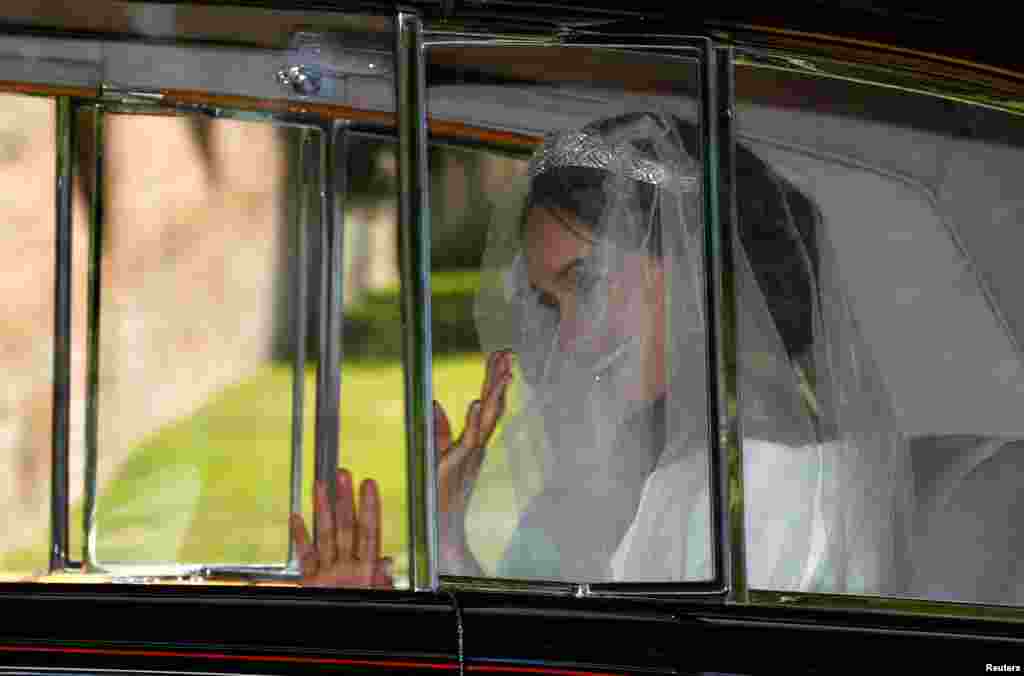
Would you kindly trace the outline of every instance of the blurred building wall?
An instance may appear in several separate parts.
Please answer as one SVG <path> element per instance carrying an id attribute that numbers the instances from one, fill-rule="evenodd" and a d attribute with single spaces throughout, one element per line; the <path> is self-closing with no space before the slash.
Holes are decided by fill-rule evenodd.
<path id="1" fill-rule="evenodd" d="M 100 342 L 100 483 L 112 477 L 133 446 L 166 423 L 190 414 L 220 388 L 244 377 L 271 357 L 278 294 L 288 293 L 287 270 L 282 270 L 281 241 L 288 231 L 285 221 L 286 156 L 280 132 L 269 125 L 222 121 L 210 126 L 205 156 L 191 122 L 187 118 L 108 116 L 105 134 L 107 228 L 102 266 L 103 290 Z M 0 370 L 4 375 L 0 414 L 0 504 L 7 528 L 0 531 L 0 552 L 45 541 L 48 533 L 48 505 L 51 444 L 54 227 L 54 106 L 48 100 L 0 95 L 0 216 L 6 260 L 0 262 Z M 76 184 L 74 216 L 71 477 L 72 500 L 82 494 L 88 216 L 83 181 Z"/>
<path id="2" fill-rule="evenodd" d="M 294 336 L 292 286 L 297 270 L 292 228 L 298 216 L 294 168 L 297 136 L 266 124 L 192 118 L 107 115 L 105 133 L 106 228 L 102 272 L 99 432 L 101 486 L 115 474 L 133 447 L 166 424 L 188 416 L 220 389 L 247 376 L 271 359 L 287 357 Z M 0 371 L 5 375 L 0 400 L 0 506 L 7 527 L 0 529 L 0 552 L 43 543 L 47 536 L 51 444 L 54 233 L 54 102 L 45 99 L 0 94 L 0 223 L 6 260 L 0 261 Z M 485 242 L 493 200 L 522 168 L 520 162 L 484 153 L 455 151 L 432 153 L 434 268 L 475 267 Z M 346 306 L 357 304 L 368 291 L 398 287 L 395 154 L 389 142 L 378 142 L 347 159 L 365 180 L 351 185 L 346 207 Z M 92 151 L 84 122 L 74 202 L 71 488 L 73 501 L 81 497 L 84 447 L 86 298 Z M 312 302 L 318 287 L 316 237 L 310 237 L 308 280 Z M 313 311 L 309 328 L 318 325 Z"/>

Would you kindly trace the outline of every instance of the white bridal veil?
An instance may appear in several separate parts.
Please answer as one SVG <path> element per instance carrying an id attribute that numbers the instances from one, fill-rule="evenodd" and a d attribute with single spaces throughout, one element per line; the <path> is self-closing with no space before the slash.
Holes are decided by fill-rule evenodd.
<path id="1" fill-rule="evenodd" d="M 674 581 L 710 577 L 709 473 L 704 295 L 704 225 L 696 127 L 671 115 L 645 111 L 595 121 L 580 129 L 549 134 L 529 163 L 527 205 L 494 211 L 476 304 L 476 321 L 483 350 L 511 349 L 517 354 L 517 390 L 510 399 L 501 440 L 516 494 L 516 526 L 496 571 L 500 576 L 575 581 Z M 902 584 L 905 503 L 912 497 L 906 446 L 895 430 L 887 394 L 850 311 L 824 228 L 814 203 L 741 146 L 737 149 L 738 237 L 735 243 L 740 408 L 744 442 L 749 575 L 753 587 L 840 591 L 890 591 Z M 576 305 L 572 326 L 528 276 L 531 229 L 525 225 L 531 209 L 544 209 L 587 245 L 574 275 Z"/>

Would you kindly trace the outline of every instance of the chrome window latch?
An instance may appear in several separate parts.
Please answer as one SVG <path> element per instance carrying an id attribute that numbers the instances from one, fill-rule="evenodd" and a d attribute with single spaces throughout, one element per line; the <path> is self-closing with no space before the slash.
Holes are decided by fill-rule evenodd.
<path id="1" fill-rule="evenodd" d="M 376 45 L 359 44 L 358 39 L 338 33 L 325 33 L 301 31 L 291 37 L 288 60 L 275 74 L 275 79 L 291 95 L 322 97 L 329 98 L 344 98 L 347 83 L 354 78 L 390 79 L 394 74 L 393 56 Z"/>
<path id="2" fill-rule="evenodd" d="M 317 96 L 322 90 L 323 74 L 319 67 L 299 64 L 286 67 L 279 70 L 277 76 L 279 83 L 286 88 L 291 89 L 294 93 L 305 96 Z"/>
<path id="3" fill-rule="evenodd" d="M 99 98 L 106 103 L 135 104 L 160 104 L 165 97 L 162 92 L 155 90 L 146 90 L 121 87 L 111 83 L 103 82 L 100 86 Z"/>

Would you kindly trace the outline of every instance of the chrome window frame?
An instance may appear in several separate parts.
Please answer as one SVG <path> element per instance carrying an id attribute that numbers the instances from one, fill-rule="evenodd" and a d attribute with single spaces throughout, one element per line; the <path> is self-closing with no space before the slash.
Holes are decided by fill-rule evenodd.
<path id="1" fill-rule="evenodd" d="M 98 423 L 99 348 L 101 308 L 101 244 L 104 236 L 103 143 L 104 116 L 108 113 L 134 115 L 203 115 L 218 119 L 253 120 L 302 130 L 299 160 L 302 177 L 297 236 L 301 244 L 308 238 L 310 225 L 307 181 L 315 181 L 320 202 L 318 231 L 321 238 L 319 314 L 320 322 L 316 383 L 315 480 L 325 480 L 333 494 L 333 469 L 338 465 L 341 357 L 343 226 L 335 217 L 333 161 L 335 140 L 339 136 L 343 148 L 345 129 L 341 122 L 303 114 L 258 114 L 199 106 L 161 105 L 158 96 L 142 97 L 119 91 L 104 92 L 101 88 L 98 97 L 64 96 L 57 97 L 57 264 L 54 367 L 61 376 L 54 381 L 52 473 L 51 482 L 50 574 L 75 570 L 112 575 L 117 582 L 164 576 L 184 578 L 297 579 L 300 570 L 293 542 L 289 537 L 284 565 L 237 566 L 200 563 L 161 565 L 111 563 L 109 569 L 96 560 L 94 530 L 97 495 L 95 484 L 99 459 Z M 85 461 L 81 561 L 70 552 L 69 431 L 70 412 L 71 268 L 73 165 L 69 158 L 75 147 L 76 114 L 83 109 L 93 110 L 96 154 L 89 212 L 89 255 L 87 283 Z M 293 369 L 289 495 L 289 511 L 301 513 L 301 497 L 304 408 L 305 335 L 309 306 L 304 273 L 300 272 L 294 281 L 299 318 Z M 319 131 L 319 142 L 313 147 L 310 131 Z"/>
<path id="2" fill-rule="evenodd" d="M 746 579 L 743 553 L 742 470 L 739 453 L 738 389 L 735 374 L 727 369 L 726 344 L 735 338 L 734 312 L 722 312 L 727 289 L 733 288 L 732 255 L 719 255 L 731 249 L 734 208 L 721 209 L 718 199 L 704 198 L 705 309 L 708 314 L 707 375 L 708 436 L 713 576 L 710 580 L 657 583 L 582 583 L 443 576 L 443 587 L 450 590 L 503 591 L 602 598 L 677 597 L 740 601 L 746 599 Z M 732 73 L 728 50 L 721 52 L 708 37 L 696 36 L 674 36 L 671 45 L 644 42 L 642 36 L 632 40 L 589 32 L 581 42 L 524 37 L 505 39 L 443 30 L 439 25 L 422 44 L 423 56 L 432 47 L 555 47 L 581 49 L 607 49 L 689 56 L 695 53 L 700 75 L 700 127 L 703 167 L 703 194 L 723 196 L 731 193 L 733 153 L 718 153 L 719 146 L 732 147 Z M 432 431 L 427 434 L 429 461 L 435 457 Z M 429 342 L 420 346 L 424 359 L 429 361 L 432 348 Z M 429 280 L 429 260 L 423 273 Z M 412 222 L 399 228 L 423 226 Z M 429 241 L 429 230 L 419 235 Z M 416 170 L 426 172 L 425 165 Z M 425 73 L 422 87 L 426 90 Z"/>
<path id="3" fill-rule="evenodd" d="M 401 273 L 400 296 L 402 322 L 405 329 L 402 338 L 409 507 L 409 577 L 412 590 L 434 592 L 439 588 L 438 561 L 436 451 L 433 438 L 433 414 L 430 266 L 430 225 L 424 42 L 422 18 L 415 12 L 399 11 L 395 18 L 395 79 L 398 132 L 398 223 Z"/>

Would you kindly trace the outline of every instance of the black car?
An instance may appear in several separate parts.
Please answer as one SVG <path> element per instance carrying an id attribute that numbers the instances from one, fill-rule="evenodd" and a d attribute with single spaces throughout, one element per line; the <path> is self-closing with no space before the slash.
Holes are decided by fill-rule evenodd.
<path id="1" fill-rule="evenodd" d="M 412 3 L 143 2 L 95 0 L 73 6 L 12 2 L 0 9 L 0 202 L 6 220 L 0 353 L 7 384 L 0 417 L 7 529 L 0 536 L 0 672 L 285 674 L 310 672 L 618 674 L 876 671 L 1015 672 L 1024 664 L 1019 483 L 1024 476 L 1024 314 L 1015 298 L 1024 203 L 1024 78 L 1007 41 L 957 40 L 975 26 L 967 13 L 808 3 L 773 13 L 657 6 L 455 1 Z M 369 549 L 322 556 L 331 518 L 375 534 Z M 497 414 L 477 444 L 455 439 L 435 400 L 455 418 Z M 365 579 L 316 577 L 344 556 L 373 562 Z M 351 506 L 352 478 L 375 478 L 378 495 Z M 291 514 L 305 515 L 319 552 L 288 529 Z M 452 465 L 461 452 L 472 468 L 454 484 Z"/>

